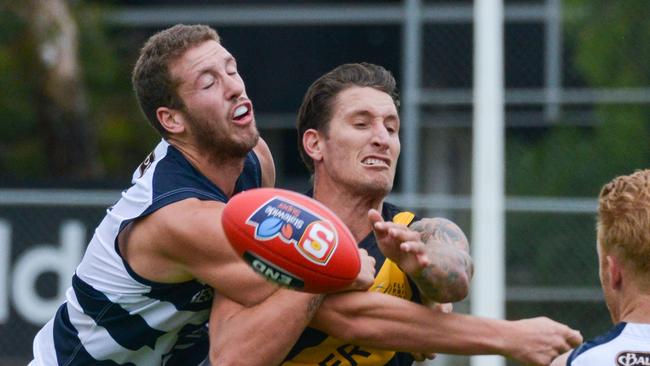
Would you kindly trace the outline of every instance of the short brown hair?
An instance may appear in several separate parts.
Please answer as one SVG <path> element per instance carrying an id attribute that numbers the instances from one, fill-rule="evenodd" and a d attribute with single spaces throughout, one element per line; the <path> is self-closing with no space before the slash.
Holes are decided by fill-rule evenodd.
<path id="1" fill-rule="evenodd" d="M 301 157 L 310 172 L 314 172 L 314 163 L 310 156 L 305 153 L 302 141 L 303 134 L 309 129 L 313 129 L 327 133 L 327 128 L 332 117 L 334 102 L 339 93 L 351 87 L 370 87 L 389 94 L 398 108 L 399 106 L 399 97 L 395 80 L 391 72 L 381 66 L 368 63 L 352 63 L 339 66 L 317 79 L 309 88 L 304 97 L 298 113 L 297 120 L 298 144 Z"/>
<path id="2" fill-rule="evenodd" d="M 597 225 L 598 239 L 603 250 L 609 253 L 613 251 L 621 256 L 623 261 L 632 265 L 633 269 L 644 276 L 650 275 L 650 170 L 642 170 L 629 175 L 617 177 L 603 187 L 599 196 L 598 220 Z"/>
<path id="3" fill-rule="evenodd" d="M 179 81 L 173 80 L 169 72 L 169 65 L 184 54 L 187 50 L 206 41 L 212 40 L 220 42 L 220 38 L 215 30 L 205 25 L 186 25 L 180 24 L 159 32 L 150 37 L 141 50 L 132 75 L 132 83 L 140 108 L 150 123 L 162 136 L 166 136 L 167 132 L 157 119 L 156 110 L 161 106 L 177 109 L 184 108 L 183 100 L 178 96 L 176 89 Z"/>

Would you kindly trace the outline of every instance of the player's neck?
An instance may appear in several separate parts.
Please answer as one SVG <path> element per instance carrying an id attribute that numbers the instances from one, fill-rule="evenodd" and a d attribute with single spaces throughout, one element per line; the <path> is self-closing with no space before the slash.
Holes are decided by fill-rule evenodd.
<path id="1" fill-rule="evenodd" d="M 337 214 L 348 227 L 357 241 L 358 242 L 362 240 L 371 232 L 372 228 L 367 217 L 368 210 L 372 208 L 377 209 L 381 212 L 384 196 L 380 197 L 367 195 L 362 195 L 348 191 L 339 185 L 331 184 L 315 179 L 314 184 L 314 198 L 321 202 Z"/>
<path id="2" fill-rule="evenodd" d="M 171 144 L 178 149 L 191 165 L 209 179 L 213 183 L 217 186 L 229 197 L 234 193 L 235 184 L 243 169 L 245 158 L 222 158 L 213 156 L 213 154 L 208 154 L 189 144 L 183 144 L 176 141 L 170 141 Z"/>
<path id="3" fill-rule="evenodd" d="M 620 316 L 618 322 L 643 323 L 650 323 L 650 294 L 637 292 L 624 295 L 620 307 Z"/>

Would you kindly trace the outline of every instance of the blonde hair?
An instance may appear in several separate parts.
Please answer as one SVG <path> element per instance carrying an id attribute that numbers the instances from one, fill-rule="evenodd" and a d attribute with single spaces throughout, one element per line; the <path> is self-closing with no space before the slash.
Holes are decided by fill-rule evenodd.
<path id="1" fill-rule="evenodd" d="M 629 175 L 617 177 L 603 187 L 600 193 L 597 225 L 598 239 L 604 252 L 618 254 L 625 265 L 630 265 L 636 272 L 645 276 L 650 273 L 650 170 L 642 170 Z"/>

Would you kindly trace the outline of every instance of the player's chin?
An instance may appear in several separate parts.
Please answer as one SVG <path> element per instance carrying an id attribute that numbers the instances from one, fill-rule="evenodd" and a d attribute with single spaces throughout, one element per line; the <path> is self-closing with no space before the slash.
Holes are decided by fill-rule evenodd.
<path id="1" fill-rule="evenodd" d="M 376 175 L 372 180 L 372 184 L 377 190 L 381 190 L 389 194 L 393 187 L 394 177 L 394 172 L 390 171 L 386 171 L 382 174 Z"/>
<path id="2" fill-rule="evenodd" d="M 259 135 L 244 138 L 241 136 L 230 140 L 227 144 L 223 143 L 215 146 L 215 149 L 219 151 L 223 155 L 230 157 L 242 158 L 246 156 L 256 145 L 259 139 Z"/>
<path id="3" fill-rule="evenodd" d="M 260 135 L 257 129 L 253 127 L 253 129 L 246 131 L 242 133 L 235 139 L 237 144 L 241 146 L 245 150 L 250 150 L 256 146 L 259 140 Z"/>
<path id="4" fill-rule="evenodd" d="M 361 192 L 365 192 L 366 195 L 379 196 L 387 196 L 391 192 L 393 185 L 392 180 L 382 179 L 376 179 L 368 182 L 359 186 Z"/>

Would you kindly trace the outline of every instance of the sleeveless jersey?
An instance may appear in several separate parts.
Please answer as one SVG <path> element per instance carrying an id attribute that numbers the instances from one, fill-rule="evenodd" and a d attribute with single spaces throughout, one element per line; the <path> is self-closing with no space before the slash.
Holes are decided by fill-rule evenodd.
<path id="1" fill-rule="evenodd" d="M 584 343 L 573 351 L 567 361 L 567 366 L 639 366 L 650 365 L 650 324 L 631 323 L 621 322 L 615 326 L 607 333 L 588 342 Z"/>
<path id="2" fill-rule="evenodd" d="M 411 354 L 370 348 L 347 343 L 309 326 L 302 334 L 282 364 L 284 366 L 409 366 L 414 362 Z M 358 246 L 367 250 L 369 254 L 375 258 L 376 275 L 374 282 L 369 291 L 381 292 L 416 302 L 421 303 L 418 289 L 394 262 L 384 257 L 377 245 L 374 234 L 371 232 Z M 415 217 L 411 212 L 400 212 L 399 208 L 388 203 L 383 203 L 382 216 L 384 220 L 409 225 Z"/>
<path id="3" fill-rule="evenodd" d="M 137 275 L 121 257 L 117 243 L 118 234 L 126 225 L 167 205 L 189 198 L 227 202 L 228 198 L 223 192 L 190 164 L 178 150 L 163 140 L 133 174 L 132 186 L 123 192 L 120 200 L 107 210 L 107 214 L 96 230 L 72 279 L 72 287 L 67 290 L 65 303 L 59 308 L 54 317 L 39 331 L 34 341 L 34 361 L 29 365 L 101 365 L 198 365 L 207 358 L 209 345 L 206 325 L 213 297 L 212 288 L 195 280 L 174 284 L 167 284 L 150 281 Z M 236 192 L 261 186 L 261 167 L 256 155 L 251 151 L 246 158 L 243 171 L 236 184 Z"/>

